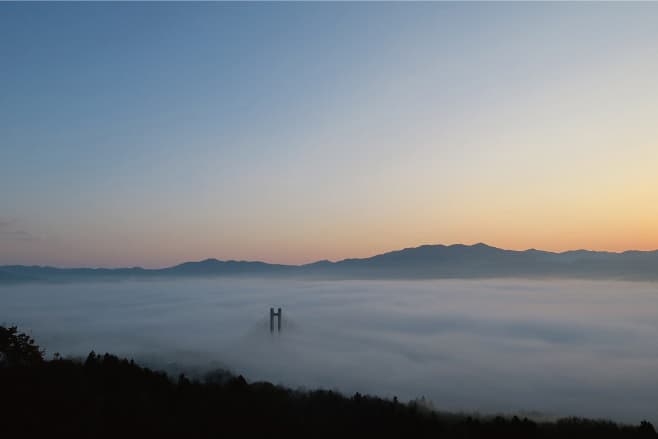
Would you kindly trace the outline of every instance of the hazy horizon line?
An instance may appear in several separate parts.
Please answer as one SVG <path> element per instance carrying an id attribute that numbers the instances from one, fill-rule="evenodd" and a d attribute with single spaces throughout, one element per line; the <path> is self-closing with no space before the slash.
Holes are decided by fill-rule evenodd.
<path id="1" fill-rule="evenodd" d="M 208 261 L 246 263 L 260 263 L 270 265 L 293 267 L 301 267 L 323 262 L 336 263 L 352 260 L 363 260 L 386 254 L 417 249 L 425 247 L 486 247 L 503 251 L 522 252 L 534 251 L 558 255 L 576 252 L 584 252 L 614 254 L 623 254 L 631 252 L 650 253 L 658 251 L 658 249 L 645 250 L 629 249 L 617 251 L 611 250 L 600 250 L 581 248 L 572 249 L 561 251 L 544 250 L 533 247 L 518 250 L 494 246 L 483 242 L 479 242 L 472 244 L 457 243 L 449 244 L 436 243 L 432 244 L 423 244 L 390 250 L 361 257 L 348 257 L 334 260 L 328 259 L 319 259 L 304 263 L 285 263 L 275 262 L 258 259 L 221 259 L 214 257 L 209 257 L 192 260 L 183 260 L 180 262 L 169 265 L 153 267 L 146 267 L 142 265 L 101 266 L 67 265 L 23 264 L 1 264 L 0 268 L 14 266 L 37 267 L 63 269 L 109 269 L 107 270 L 124 269 L 162 270 L 175 267 L 187 263 L 198 263 Z"/>

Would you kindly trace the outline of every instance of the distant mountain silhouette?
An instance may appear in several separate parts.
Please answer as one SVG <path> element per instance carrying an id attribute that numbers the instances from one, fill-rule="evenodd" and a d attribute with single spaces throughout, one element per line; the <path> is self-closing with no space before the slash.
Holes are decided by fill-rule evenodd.
<path id="1" fill-rule="evenodd" d="M 96 268 L 82 268 L 66 269 L 50 267 L 13 265 L 0 267 L 0 283 L 10 283 L 36 281 L 61 281 L 164 277 L 257 276 L 302 277 L 329 279 L 427 279 L 438 278 L 559 277 L 593 279 L 658 280 L 658 251 L 627 251 L 619 253 L 578 250 L 557 253 L 532 249 L 523 251 L 505 250 L 480 243 L 473 245 L 426 245 L 394 251 L 367 258 L 349 259 L 333 262 L 325 260 L 303 265 L 284 265 L 253 261 L 223 261 L 211 259 L 195 262 L 187 262 L 171 267 L 161 269 L 125 268 L 114 269 Z"/>
<path id="2" fill-rule="evenodd" d="M 34 280 L 33 278 L 26 276 L 14 273 L 10 271 L 0 270 L 0 284 L 15 283 L 19 283 Z"/>
<path id="3" fill-rule="evenodd" d="M 199 262 L 186 262 L 169 268 L 158 270 L 152 270 L 168 274 L 190 275 L 221 274 L 243 274 L 260 273 L 264 274 L 285 272 L 295 268 L 295 266 L 273 264 L 257 261 L 236 261 L 232 260 L 226 261 L 222 261 L 215 259 L 207 259 Z"/>

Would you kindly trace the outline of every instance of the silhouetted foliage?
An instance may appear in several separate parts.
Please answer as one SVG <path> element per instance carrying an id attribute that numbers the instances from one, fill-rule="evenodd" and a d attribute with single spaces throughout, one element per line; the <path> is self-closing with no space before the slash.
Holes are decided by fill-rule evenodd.
<path id="1" fill-rule="evenodd" d="M 407 404 L 357 393 L 350 397 L 328 390 L 296 391 L 266 382 L 248 383 L 246 379 L 223 371 L 210 374 L 201 382 L 181 375 L 176 379 L 109 354 L 99 355 L 92 351 L 84 361 L 57 358 L 43 362 L 42 354 L 31 338 L 17 332 L 16 328 L 1 328 L 3 353 L 10 359 L 0 371 L 2 437 L 32 437 L 37 436 L 74 437 L 261 437 L 269 436 L 318 437 L 370 436 L 387 437 L 490 438 L 494 437 L 517 438 L 657 438 L 651 423 L 643 422 L 638 426 L 621 426 L 611 422 L 570 418 L 551 423 L 538 423 L 526 418 L 476 417 L 439 413 L 430 409 L 420 400 Z"/>
<path id="2" fill-rule="evenodd" d="M 34 339 L 26 334 L 18 332 L 18 328 L 15 326 L 8 327 L 0 326 L 0 366 L 27 366 L 37 364 L 43 362 L 43 353 L 35 343 Z"/>

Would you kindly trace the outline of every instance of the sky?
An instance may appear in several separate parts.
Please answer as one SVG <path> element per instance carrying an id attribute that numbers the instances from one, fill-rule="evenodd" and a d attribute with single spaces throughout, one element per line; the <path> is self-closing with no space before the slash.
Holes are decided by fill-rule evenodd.
<path id="1" fill-rule="evenodd" d="M 509 249 L 537 248 L 556 251 L 582 248 L 614 251 L 658 248 L 658 55 L 658 3 L 269 3 L 126 4 L 122 3 L 1 3 L 0 12 L 0 264 L 43 264 L 61 266 L 128 266 L 161 267 L 210 257 L 299 264 L 318 260 L 368 256 L 390 250 L 431 243 L 485 243 Z"/>

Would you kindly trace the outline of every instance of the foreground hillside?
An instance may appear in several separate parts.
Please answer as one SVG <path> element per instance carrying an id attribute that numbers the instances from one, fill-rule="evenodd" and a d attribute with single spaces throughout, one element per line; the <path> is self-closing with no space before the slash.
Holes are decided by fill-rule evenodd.
<path id="1" fill-rule="evenodd" d="M 208 375 L 203 381 L 192 381 L 182 376 L 175 379 L 108 354 L 98 355 L 92 353 L 83 361 L 58 358 L 48 361 L 31 338 L 12 328 L 0 327 L 0 388 L 2 392 L 2 431 L 10 437 L 155 437 L 160 436 L 195 437 L 243 437 L 247 436 L 340 437 L 346 436 L 474 438 L 485 437 L 527 438 L 658 438 L 653 426 L 645 421 L 638 426 L 621 426 L 610 422 L 570 418 L 551 423 L 537 423 L 527 419 L 492 417 L 476 418 L 432 412 L 413 402 L 408 404 L 358 394 L 348 397 L 332 391 L 295 391 L 268 383 L 248 383 L 243 377 L 222 373 Z"/>

